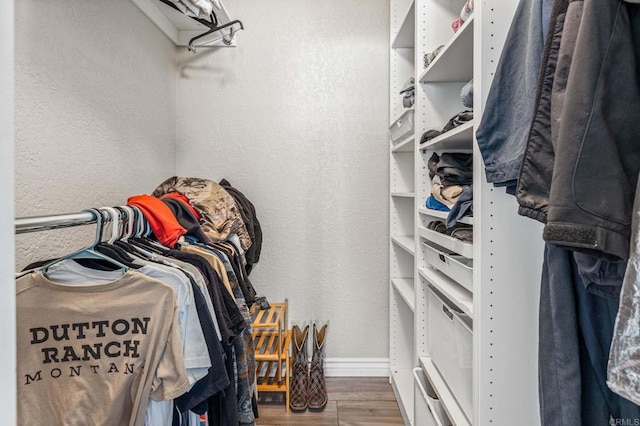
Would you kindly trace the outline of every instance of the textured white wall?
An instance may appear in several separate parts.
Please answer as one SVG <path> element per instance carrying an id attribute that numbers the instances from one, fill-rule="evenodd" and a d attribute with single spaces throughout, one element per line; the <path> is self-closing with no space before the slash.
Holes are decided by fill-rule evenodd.
<path id="1" fill-rule="evenodd" d="M 13 160 L 13 94 L 14 72 L 13 46 L 14 34 L 14 1 L 0 1 L 0 62 L 0 145 L 2 154 L 0 154 L 0 240 L 2 244 L 2 256 L 0 256 L 0 340 L 4 349 L 0 352 L 0 418 L 3 424 L 12 425 L 16 423 L 16 379 L 15 306 L 15 288 L 13 284 L 14 253 L 13 240 L 13 213 L 14 207 Z"/>
<path id="2" fill-rule="evenodd" d="M 16 3 L 15 53 L 16 57 L 16 216 L 73 212 L 86 208 L 125 204 L 127 196 L 151 191 L 158 183 L 175 172 L 175 46 L 127 0 L 92 1 L 78 0 L 21 0 Z M 20 268 L 33 260 L 64 253 L 85 243 L 94 230 L 73 229 L 17 236 L 17 263 Z"/>
<path id="3" fill-rule="evenodd" d="M 200 50 L 196 56 L 182 49 L 178 55 L 177 112 L 177 174 L 218 179 L 225 177 L 255 203 L 264 231 L 262 258 L 251 277 L 257 288 L 273 302 L 289 297 L 291 321 L 318 318 L 331 320 L 326 352 L 329 357 L 388 357 L 388 136 L 388 42 L 389 3 L 384 0 L 261 0 L 234 0 L 227 3 L 231 15 L 242 20 L 247 30 L 239 33 L 237 49 Z"/>

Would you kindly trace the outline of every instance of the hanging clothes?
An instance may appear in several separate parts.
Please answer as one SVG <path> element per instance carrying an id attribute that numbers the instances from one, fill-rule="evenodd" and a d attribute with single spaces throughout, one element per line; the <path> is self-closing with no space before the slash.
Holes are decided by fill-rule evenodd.
<path id="1" fill-rule="evenodd" d="M 637 142 L 640 129 L 640 79 L 637 72 L 640 27 L 637 20 L 639 7 L 617 0 L 555 0 L 550 15 L 540 67 L 536 69 L 536 84 L 532 85 L 526 64 L 539 58 L 540 19 L 544 31 L 548 1 L 522 0 L 516 13 L 491 91 L 478 133 L 478 140 L 490 181 L 512 187 L 513 171 L 518 169 L 516 194 L 520 214 L 545 223 L 543 238 L 546 242 L 541 288 L 539 365 L 541 418 L 544 425 L 631 424 L 640 421 L 640 407 L 612 392 L 606 385 L 608 359 L 618 307 L 627 317 L 633 298 L 619 298 L 629 250 L 631 206 L 640 166 L 640 146 Z M 617 341 L 618 369 L 625 342 L 633 346 L 633 342 L 620 337 Z M 534 46 L 526 55 L 513 55 L 518 46 Z"/>
<path id="2" fill-rule="evenodd" d="M 613 391 L 635 403 L 640 405 L 640 343 L 640 230 L 640 185 L 637 185 L 634 207 L 630 256 L 623 283 L 619 311 L 616 321 L 608 364 L 607 384 Z"/>
<path id="3" fill-rule="evenodd" d="M 551 10 L 552 0 L 521 0 L 516 10 L 496 71 L 488 96 L 485 109 L 488 113 L 484 113 L 476 133 L 476 138 L 484 162 L 487 181 L 497 186 L 506 186 L 509 193 L 514 193 L 533 113 L 534 103 L 545 34 Z"/>
<path id="4" fill-rule="evenodd" d="M 110 299 L 110 290 L 123 292 L 121 304 L 132 312 L 144 313 L 151 309 L 153 315 L 140 318 L 115 310 L 116 319 L 95 322 L 100 331 L 112 322 L 116 336 L 122 335 L 128 340 L 99 343 L 85 348 L 82 333 L 93 323 L 61 323 L 66 313 L 64 303 L 58 325 L 29 328 L 34 343 L 65 340 L 67 331 L 77 329 L 78 349 L 71 346 L 45 348 L 40 356 L 45 356 L 43 364 L 73 361 L 86 361 L 87 353 L 98 358 L 137 357 L 140 352 L 155 354 L 158 333 L 153 334 L 154 341 L 143 348 L 137 346 L 145 343 L 136 334 L 146 334 L 156 323 L 146 324 L 158 315 L 149 305 L 162 304 L 163 297 L 174 301 L 175 320 L 171 325 L 172 339 L 165 336 L 161 343 L 173 342 L 179 354 L 166 350 L 172 365 L 159 364 L 158 377 L 152 376 L 139 391 L 137 382 L 121 381 L 135 389 L 129 391 L 117 381 L 115 387 L 122 390 L 125 401 L 134 401 L 134 407 L 120 407 L 123 402 L 120 397 L 104 398 L 104 410 L 95 410 L 96 416 L 103 416 L 107 423 L 155 426 L 192 425 L 222 425 L 253 425 L 258 414 L 255 352 L 249 306 L 256 302 L 256 293 L 246 269 L 259 259 L 262 235 L 253 204 L 224 180 L 234 197 L 218 184 L 202 179 L 171 178 L 174 188 L 160 198 L 146 194 L 129 197 L 128 203 L 132 208 L 107 209 L 115 232 L 108 244 L 100 241 L 100 232 L 91 248 L 71 258 L 33 263 L 30 268 L 47 265 L 46 288 L 73 289 L 68 291 L 96 292 L 92 302 L 98 304 L 98 295 Z M 143 293 L 127 301 L 127 292 L 111 283 L 122 282 L 123 269 L 133 284 L 127 291 L 135 293 L 137 280 L 145 280 L 157 286 L 160 295 L 156 298 L 140 286 Z M 105 374 L 135 375 L 134 365 L 144 366 L 144 372 L 151 374 L 147 358 L 141 363 L 109 364 Z M 30 365 L 24 377 L 31 384 L 44 380 L 43 372 Z M 103 419 L 80 410 L 79 424 L 101 423 Z M 103 368 L 100 364 L 88 365 L 71 366 L 70 377 L 80 376 L 80 370 Z M 76 401 L 93 408 L 97 401 L 83 399 L 84 394 L 91 394 L 95 389 L 85 389 Z M 85 316 L 100 317 L 102 306 L 80 310 Z M 249 254 L 250 264 L 246 262 L 247 251 L 252 245 L 251 236 L 258 242 Z M 21 278 L 25 283 L 42 273 L 34 272 Z M 42 393 L 31 394 L 32 400 L 42 401 Z M 122 417 L 107 417 L 104 413 L 113 411 Z M 30 282 L 24 289 L 29 291 L 37 286 Z M 165 306 L 163 319 L 171 319 Z M 59 379 L 58 369 L 52 369 L 54 378 Z M 133 338 L 125 333 L 133 326 Z M 28 419 L 39 419 L 40 413 L 35 413 Z M 53 419 L 64 419 L 64 413 L 59 413 Z M 37 316 L 32 311 L 26 310 L 32 318 Z M 68 299 L 69 309 L 75 305 Z"/>
<path id="5" fill-rule="evenodd" d="M 189 178 L 173 176 L 162 183 L 153 191 L 153 197 L 160 197 L 171 192 L 177 192 L 183 194 L 202 217 L 201 223 L 202 229 L 207 237 L 206 243 L 214 243 L 229 239 L 232 234 L 237 234 L 244 250 L 248 249 L 252 243 L 240 213 L 240 209 L 232 196 L 220 185 L 212 181 L 199 178 Z"/>
<path id="6" fill-rule="evenodd" d="M 640 132 L 640 79 L 634 43 L 628 9 L 638 10 L 638 6 L 615 0 L 585 0 L 570 2 L 569 11 L 583 9 L 578 22 L 571 26 L 565 25 L 563 39 L 574 31 L 576 41 L 559 120 L 558 138 L 554 146 L 555 160 L 550 192 L 548 218 L 543 237 L 545 241 L 616 261 L 626 261 L 629 251 L 631 213 L 640 164 L 640 144 L 637 139 Z"/>
<path id="7" fill-rule="evenodd" d="M 16 281 L 18 356 L 18 411 L 21 424 L 98 424 L 143 425 L 145 411 L 149 398 L 157 401 L 170 400 L 184 393 L 190 385 L 184 364 L 182 345 L 178 323 L 178 308 L 173 289 L 165 284 L 132 270 L 112 282 L 95 285 L 62 285 L 49 280 L 40 272 L 25 275 Z"/>
<path id="8" fill-rule="evenodd" d="M 255 207 L 251 201 L 241 192 L 235 188 L 224 178 L 220 184 L 235 200 L 240 208 L 240 212 L 252 242 L 251 246 L 245 254 L 246 262 L 246 273 L 250 274 L 254 264 L 258 263 L 260 256 L 262 245 L 262 231 L 260 223 L 258 219 Z"/>

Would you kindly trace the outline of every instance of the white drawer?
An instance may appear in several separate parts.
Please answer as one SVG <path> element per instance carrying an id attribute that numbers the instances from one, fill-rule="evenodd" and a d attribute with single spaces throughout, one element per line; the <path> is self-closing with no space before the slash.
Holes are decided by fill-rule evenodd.
<path id="1" fill-rule="evenodd" d="M 451 252 L 440 250 L 428 244 L 423 243 L 426 250 L 425 254 L 428 262 L 434 268 L 440 271 L 454 280 L 473 293 L 473 260 L 464 257 Z"/>
<path id="2" fill-rule="evenodd" d="M 441 403 L 437 398 L 422 369 L 418 367 L 413 369 L 414 381 L 415 385 L 414 396 L 415 400 L 414 407 L 415 412 L 414 417 L 414 426 L 451 426 L 452 424 L 447 415 Z"/>
<path id="3" fill-rule="evenodd" d="M 473 244 L 464 242 L 455 238 L 421 226 L 419 226 L 418 229 L 419 236 L 440 246 L 445 248 L 466 258 L 473 259 Z"/>
<path id="4" fill-rule="evenodd" d="M 404 112 L 390 127 L 390 136 L 393 143 L 399 142 L 400 141 L 409 135 L 413 133 L 414 127 L 414 110 L 411 109 Z"/>
<path id="5" fill-rule="evenodd" d="M 470 318 L 460 312 L 456 312 L 454 308 L 436 293 L 433 288 L 429 286 L 428 321 L 429 349 L 433 362 L 450 389 L 461 408 L 468 418 L 473 418 L 473 353 L 472 349 L 473 335 Z"/>

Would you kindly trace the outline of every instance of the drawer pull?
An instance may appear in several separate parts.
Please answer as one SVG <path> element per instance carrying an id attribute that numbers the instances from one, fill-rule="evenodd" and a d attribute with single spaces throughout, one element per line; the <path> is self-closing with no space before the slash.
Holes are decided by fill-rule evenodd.
<path id="1" fill-rule="evenodd" d="M 442 307 L 442 309 L 445 314 L 451 320 L 453 320 L 453 316 L 454 316 L 452 312 L 443 304 Z"/>

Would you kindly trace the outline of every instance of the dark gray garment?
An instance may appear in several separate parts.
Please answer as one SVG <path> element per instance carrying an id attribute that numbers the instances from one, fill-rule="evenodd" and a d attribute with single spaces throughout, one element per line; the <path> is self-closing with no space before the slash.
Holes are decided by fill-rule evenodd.
<path id="1" fill-rule="evenodd" d="M 554 139 L 555 160 L 551 188 L 547 223 L 542 237 L 548 242 L 611 260 L 626 260 L 629 252 L 631 214 L 640 162 L 640 82 L 626 2 L 618 0 L 584 0 L 569 3 L 569 14 L 575 8 L 584 8 L 576 39 L 576 43 L 559 120 L 558 137 Z M 567 20 L 563 37 L 567 35 Z"/>
<path id="2" fill-rule="evenodd" d="M 199 222 L 188 207 L 180 200 L 172 198 L 166 198 L 161 200 L 172 212 L 181 226 L 187 230 L 187 235 L 192 235 L 200 241 L 203 242 L 208 241 L 206 236 L 202 230 Z"/>
<path id="3" fill-rule="evenodd" d="M 473 216 L 473 210 L 472 208 L 473 204 L 473 194 L 471 186 L 465 186 L 462 193 L 461 193 L 456 202 L 451 208 L 445 224 L 446 228 L 450 228 L 454 226 L 460 219 L 466 216 Z"/>
<path id="4" fill-rule="evenodd" d="M 429 176 L 431 180 L 432 179 L 436 176 L 437 172 L 437 168 L 440 158 L 436 152 L 433 152 L 432 156 L 429 158 L 428 163 Z"/>
<path id="5" fill-rule="evenodd" d="M 581 426 L 581 380 L 579 356 L 578 322 L 575 306 L 574 291 L 571 282 L 576 278 L 570 267 L 570 252 L 547 244 L 545 250 L 541 284 L 539 326 L 539 351 L 538 355 L 539 373 L 539 391 L 541 424 L 546 426 L 561 425 L 570 425 Z"/>
<path id="6" fill-rule="evenodd" d="M 552 0 L 521 0 L 516 10 L 488 96 L 484 113 L 476 134 L 477 140 L 485 165 L 486 178 L 489 183 L 497 183 L 517 179 L 533 114 L 538 76 L 543 47 L 543 4 Z"/>
<path id="7" fill-rule="evenodd" d="M 594 261 L 584 260 L 577 264 L 573 252 L 565 248 L 546 244 L 541 287 L 539 356 L 540 402 L 542 424 L 546 426 L 585 425 L 608 425 L 610 417 L 632 422 L 615 424 L 633 424 L 640 419 L 640 407 L 611 392 L 606 385 L 606 369 L 613 332 L 614 322 L 618 308 L 618 297 L 601 297 L 587 290 L 591 284 L 596 286 L 621 284 L 614 270 L 605 263 L 601 263 L 602 270 L 596 274 L 604 281 L 586 282 L 582 279 L 590 271 L 582 271 L 581 265 L 595 265 Z M 615 275 L 607 276 L 612 270 Z"/>
<path id="8" fill-rule="evenodd" d="M 457 114 L 448 121 L 442 129 L 442 133 L 445 133 L 473 119 L 473 110 L 466 110 Z"/>
<path id="9" fill-rule="evenodd" d="M 555 157 L 552 141 L 552 109 L 552 95 L 556 70 L 559 74 L 556 83 L 554 100 L 558 103 L 563 93 L 575 43 L 575 31 L 571 31 L 572 26 L 579 25 L 581 14 L 581 9 L 573 8 L 571 16 L 567 19 L 569 36 L 563 38 L 563 32 L 569 0 L 555 0 L 550 20 L 550 31 L 547 35 L 545 43 L 534 110 L 534 115 L 527 141 L 517 186 L 516 195 L 519 205 L 518 214 L 546 223 L 551 182 Z M 560 57 L 561 45 L 563 53 Z"/>
<path id="10" fill-rule="evenodd" d="M 443 153 L 437 165 L 437 173 L 440 178 L 441 182 L 444 187 L 455 185 L 472 185 L 473 181 L 473 158 L 472 154 L 462 153 Z"/>
<path id="11" fill-rule="evenodd" d="M 591 293 L 599 296 L 618 299 L 620 296 L 621 286 L 627 265 L 627 262 L 612 262 L 605 259 L 599 258 L 582 253 L 574 252 L 574 259 L 577 265 L 581 279 L 584 284 L 587 291 Z"/>

